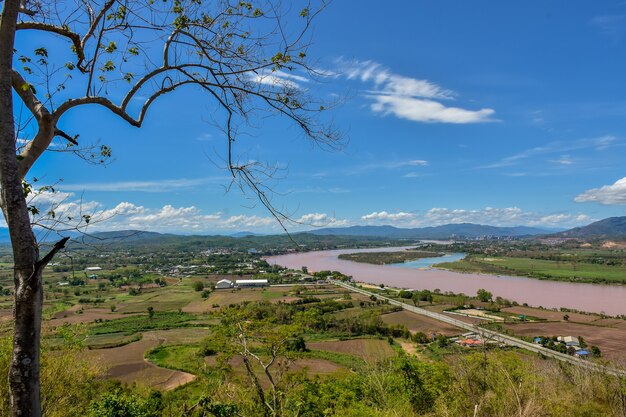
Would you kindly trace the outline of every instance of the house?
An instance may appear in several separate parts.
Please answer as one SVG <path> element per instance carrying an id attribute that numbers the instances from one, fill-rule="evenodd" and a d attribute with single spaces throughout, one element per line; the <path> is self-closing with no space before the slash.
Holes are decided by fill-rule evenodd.
<path id="1" fill-rule="evenodd" d="M 461 346 L 472 347 L 482 346 L 482 341 L 475 339 L 471 339 L 467 338 L 469 339 L 460 340 L 459 342 Z"/>
<path id="2" fill-rule="evenodd" d="M 95 267 L 86 267 L 85 271 L 101 271 L 102 269 L 102 268 L 98 266 L 93 266 Z"/>
<path id="3" fill-rule="evenodd" d="M 558 341 L 564 343 L 567 347 L 572 346 L 576 347 L 580 345 L 579 340 L 577 337 L 571 336 L 559 336 L 557 339 Z"/>
<path id="4" fill-rule="evenodd" d="M 268 286 L 268 280 L 266 279 L 243 279 L 239 280 L 235 280 L 235 286 L 240 288 L 259 287 L 263 287 Z"/>
<path id="5" fill-rule="evenodd" d="M 233 287 L 233 282 L 227 279 L 223 279 L 219 281 L 218 281 L 215 286 L 215 289 L 229 289 Z"/>
<path id="6" fill-rule="evenodd" d="M 585 358 L 590 356 L 590 354 L 587 350 L 581 349 L 574 353 L 574 356 L 581 358 Z"/>

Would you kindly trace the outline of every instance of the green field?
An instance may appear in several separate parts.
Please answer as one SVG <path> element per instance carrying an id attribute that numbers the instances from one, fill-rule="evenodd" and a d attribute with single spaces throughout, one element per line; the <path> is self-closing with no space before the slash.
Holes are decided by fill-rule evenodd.
<path id="1" fill-rule="evenodd" d="M 178 370 L 191 373 L 198 373 L 204 362 L 203 357 L 200 353 L 200 348 L 196 345 L 171 345 L 169 346 L 160 346 L 151 350 L 146 353 L 146 359 L 158 366 L 166 368 Z"/>
<path id="2" fill-rule="evenodd" d="M 573 261 L 569 262 L 538 259 L 515 257 L 469 257 L 463 260 L 451 263 L 443 263 L 435 265 L 435 267 L 455 271 L 469 273 L 479 273 L 522 276 L 535 278 L 568 281 L 598 283 L 626 283 L 626 267 L 619 265 L 613 265 L 597 264 Z"/>
<path id="3" fill-rule="evenodd" d="M 122 313 L 145 313 L 148 307 L 152 307 L 157 311 L 174 311 L 185 306 L 192 301 L 200 298 L 200 294 L 188 286 L 178 286 L 174 287 L 166 287 L 156 291 L 152 290 L 136 296 L 132 296 L 125 294 L 117 296 L 115 301 L 124 301 L 117 310 Z"/>

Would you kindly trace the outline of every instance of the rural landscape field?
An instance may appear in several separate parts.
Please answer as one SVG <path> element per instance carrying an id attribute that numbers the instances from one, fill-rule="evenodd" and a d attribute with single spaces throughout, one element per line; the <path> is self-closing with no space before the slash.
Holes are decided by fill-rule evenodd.
<path id="1" fill-rule="evenodd" d="M 293 253 L 289 246 L 263 253 L 250 248 L 275 237 L 204 238 L 206 246 L 221 246 L 200 251 L 168 246 L 154 248 L 149 239 L 130 242 L 123 239 L 109 243 L 96 252 L 89 246 L 75 247 L 72 258 L 54 262 L 45 273 L 42 345 L 43 408 L 51 415 L 107 415 L 124 410 L 135 415 L 264 415 L 262 399 L 281 407 L 284 415 L 383 415 L 400 408 L 402 415 L 464 415 L 480 397 L 487 416 L 518 412 L 521 407 L 532 407 L 534 415 L 619 415 L 622 376 L 617 375 L 626 363 L 626 317 L 525 305 L 485 291 L 472 294 L 397 288 L 365 283 L 336 271 L 286 268 L 266 262 L 267 254 Z M 510 346 L 486 336 L 397 306 L 388 300 L 395 300 L 466 323 L 535 343 L 538 337 L 543 345 L 574 357 L 574 349 L 557 341 L 558 336 L 575 336 L 577 346 L 594 353 L 579 361 L 598 365 L 607 372 L 573 365 L 561 365 L 554 358 Z M 481 241 L 441 245 L 415 242 L 419 250 L 392 252 L 361 252 L 358 260 L 390 258 L 396 261 L 443 254 L 451 249 L 482 251 L 488 246 L 505 252 L 504 261 L 522 245 L 525 260 L 530 246 L 541 245 L 530 241 L 498 243 Z M 1 302 L 3 370 L 9 365 L 12 296 L 7 291 Z M 570 274 L 583 269 L 595 250 L 587 248 L 574 250 L 582 259 L 570 265 Z M 262 287 L 218 287 L 223 282 L 268 280 Z M 1 271 L 3 288 L 11 287 L 11 267 L 8 252 Z M 369 296 L 338 286 L 334 281 L 346 282 L 368 292 Z M 551 257 L 562 256 L 572 248 L 551 248 Z M 316 249 L 333 249 L 332 238 Z M 0 409 L 8 413 L 9 405 L 5 396 Z M 369 242 L 351 238 L 355 248 Z M 225 248 L 238 241 L 244 249 Z M 594 390 L 592 397 L 583 395 L 582 390 Z M 379 239 L 376 246 L 394 242 Z M 179 236 L 180 243 L 194 239 Z M 596 255 L 609 257 L 604 249 Z M 519 404 L 515 393 L 525 399 Z"/>

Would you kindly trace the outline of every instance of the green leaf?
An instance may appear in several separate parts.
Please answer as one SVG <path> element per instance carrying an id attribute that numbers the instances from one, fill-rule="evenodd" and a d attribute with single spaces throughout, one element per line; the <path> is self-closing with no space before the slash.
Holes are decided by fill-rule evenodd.
<path id="1" fill-rule="evenodd" d="M 117 46 L 115 42 L 113 41 L 112 41 L 105 47 L 105 51 L 108 53 L 111 53 L 117 50 Z"/>
<path id="2" fill-rule="evenodd" d="M 48 53 L 46 48 L 41 47 L 36 49 L 35 48 L 34 54 L 35 52 L 35 55 L 44 57 L 48 57 Z"/>

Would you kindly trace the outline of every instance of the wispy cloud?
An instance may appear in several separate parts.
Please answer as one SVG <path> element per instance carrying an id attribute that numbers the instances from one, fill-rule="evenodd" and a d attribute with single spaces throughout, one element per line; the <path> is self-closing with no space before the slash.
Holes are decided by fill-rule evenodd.
<path id="1" fill-rule="evenodd" d="M 212 183 L 220 183 L 228 180 L 228 177 L 210 177 L 206 178 L 186 179 L 169 179 L 150 181 L 129 181 L 98 183 L 85 183 L 63 184 L 62 189 L 69 191 L 86 191 L 109 192 L 152 192 L 156 193 L 173 191 L 173 190 L 194 188 L 200 186 Z"/>
<path id="2" fill-rule="evenodd" d="M 210 133 L 202 133 L 202 134 L 196 137 L 195 140 L 202 142 L 208 142 L 213 140 L 213 135 Z"/>
<path id="3" fill-rule="evenodd" d="M 309 82 L 309 79 L 303 76 L 279 70 L 271 71 L 260 71 L 257 73 L 250 76 L 253 82 L 274 87 L 278 87 L 294 89 L 302 89 L 302 84 Z"/>
<path id="4" fill-rule="evenodd" d="M 610 135 L 591 138 L 587 138 L 570 141 L 559 141 L 551 142 L 543 146 L 530 148 L 513 155 L 503 158 L 498 161 L 485 165 L 479 166 L 478 168 L 486 169 L 508 167 L 514 166 L 537 157 L 566 152 L 585 150 L 593 150 L 600 151 L 605 150 L 617 144 L 617 137 Z M 560 158 L 561 165 L 571 165 L 572 162 L 569 158 Z M 555 163 L 560 159 L 554 159 L 549 161 Z"/>
<path id="5" fill-rule="evenodd" d="M 419 173 L 415 172 L 409 172 L 401 176 L 404 178 L 415 178 L 427 176 L 428 174 Z"/>
<path id="6" fill-rule="evenodd" d="M 587 190 L 575 197 L 574 201 L 579 203 L 586 202 L 593 202 L 605 205 L 626 205 L 626 176 L 609 185 L 605 185 L 601 187 Z"/>
<path id="7" fill-rule="evenodd" d="M 549 160 L 549 162 L 550 162 L 557 165 L 564 165 L 566 166 L 571 165 L 575 163 L 573 159 L 568 155 L 562 155 L 560 158 L 556 159 Z"/>
<path id="8" fill-rule="evenodd" d="M 339 60 L 338 64 L 345 77 L 350 80 L 358 80 L 371 86 L 365 92 L 364 96 L 372 101 L 370 107 L 372 111 L 385 115 L 391 114 L 397 117 L 408 120 L 427 123 L 444 123 L 461 124 L 487 122 L 493 121 L 494 109 L 486 108 L 478 110 L 470 110 L 459 107 L 454 107 L 443 104 L 442 102 L 454 100 L 459 95 L 455 92 L 444 88 L 428 80 L 409 77 L 396 74 L 380 64 L 373 61 L 351 61 Z"/>
<path id="9" fill-rule="evenodd" d="M 425 167 L 429 166 L 429 162 L 427 160 L 419 159 L 412 159 L 410 160 L 402 160 L 380 161 L 356 165 L 345 169 L 345 173 L 348 175 L 355 175 L 373 171 L 384 170 L 391 170 L 405 168 Z"/>
<path id="10" fill-rule="evenodd" d="M 605 15 L 599 15 L 592 18 L 591 24 L 598 29 L 600 33 L 610 38 L 615 42 L 619 42 L 621 39 L 625 29 L 626 19 L 626 14 L 607 14 Z"/>
<path id="11" fill-rule="evenodd" d="M 301 187 L 303 188 L 292 189 L 286 192 L 289 193 L 324 193 L 341 194 L 348 193 L 351 191 L 345 188 L 339 187 L 332 187 L 328 188 L 320 187 Z"/>

